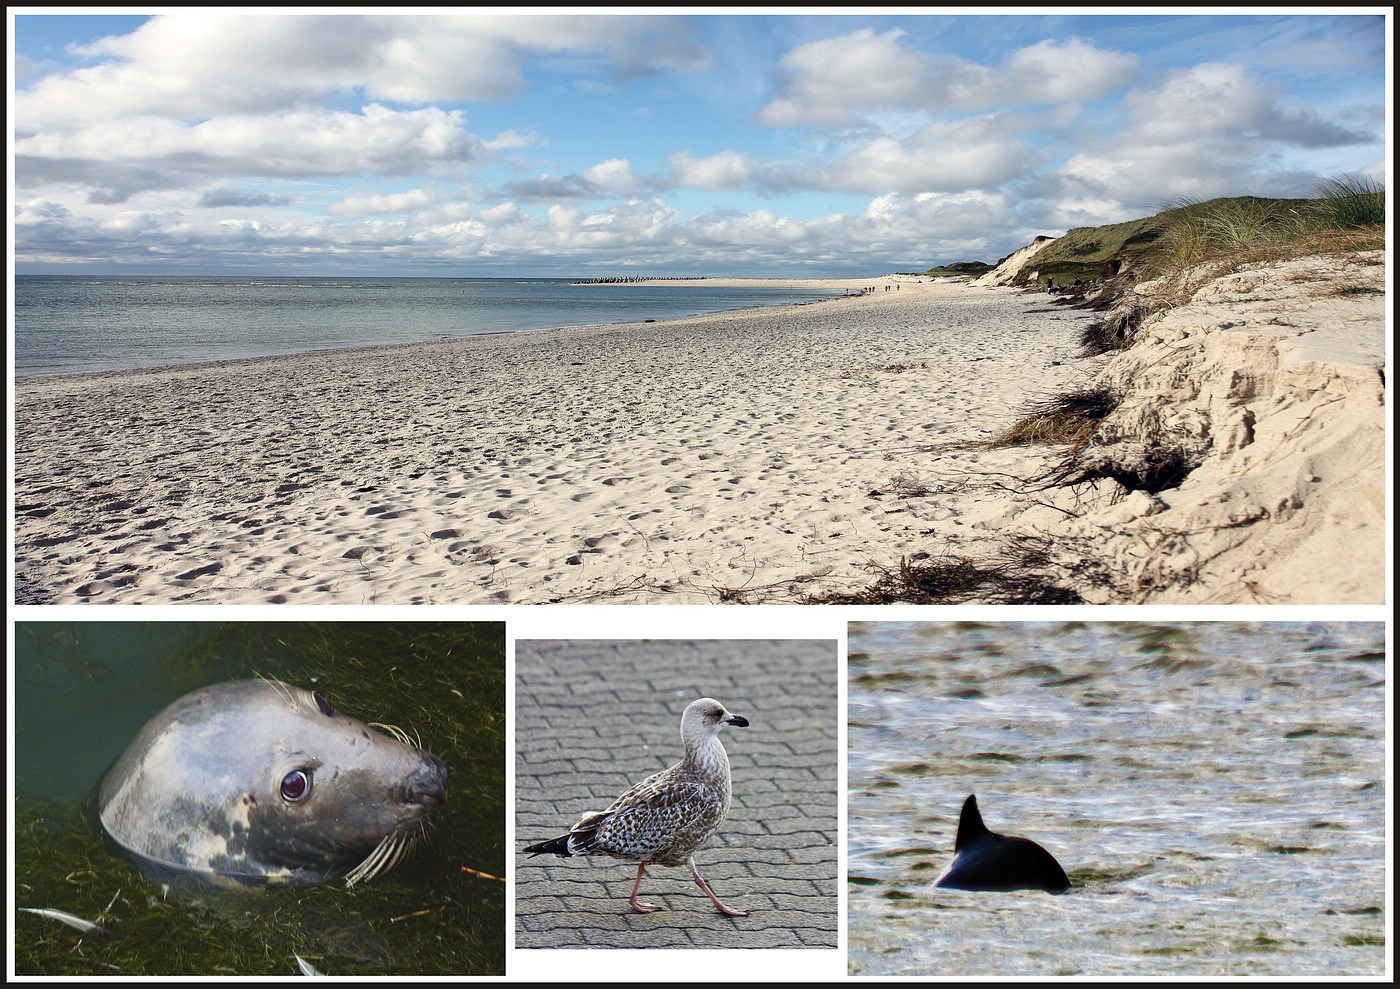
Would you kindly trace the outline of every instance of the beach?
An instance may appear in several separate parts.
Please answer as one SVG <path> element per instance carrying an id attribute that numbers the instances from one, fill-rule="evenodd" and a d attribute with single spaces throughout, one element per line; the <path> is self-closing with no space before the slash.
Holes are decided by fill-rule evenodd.
<path id="1" fill-rule="evenodd" d="M 789 603 L 868 587 L 877 569 L 944 554 L 989 552 L 1017 530 L 1052 532 L 1066 513 L 1023 485 L 1057 454 L 1053 447 L 988 448 L 1026 405 L 1103 374 L 1106 359 L 1078 357 L 1077 335 L 1093 315 L 1014 288 L 892 276 L 819 284 L 870 294 L 669 321 L 531 332 L 140 371 L 20 379 L 16 384 L 16 596 L 18 603 L 635 604 Z M 1248 600 L 1233 573 L 1210 578 L 1209 601 Z M 1375 576 L 1363 574 L 1339 594 L 1348 601 L 1379 601 Z M 1309 601 L 1314 588 L 1301 578 L 1295 586 L 1269 588 L 1270 600 Z M 1357 415 L 1378 417 L 1370 434 L 1383 440 L 1383 406 L 1372 389 Z M 1125 601 L 1121 588 L 1086 589 L 1085 600 Z M 1369 531 L 1379 560 L 1385 523 L 1382 497 L 1379 528 Z M 1101 510 L 1126 511 L 1109 492 Z M 1213 468 L 1207 463 L 1192 478 L 1205 485 Z M 1342 564 L 1361 572 L 1369 558 Z"/>
<path id="2" fill-rule="evenodd" d="M 855 587 L 869 576 L 860 568 L 923 548 L 942 521 L 870 492 L 889 487 L 922 447 L 992 438 L 1027 396 L 1072 379 L 1073 364 L 1062 364 L 1082 315 L 1030 314 L 1031 296 L 909 280 L 861 297 L 671 321 L 502 335 L 458 341 L 141 371 L 21 380 L 17 384 L 17 516 L 20 596 L 50 603 L 220 602 L 229 603 L 707 603 L 798 582 Z"/>

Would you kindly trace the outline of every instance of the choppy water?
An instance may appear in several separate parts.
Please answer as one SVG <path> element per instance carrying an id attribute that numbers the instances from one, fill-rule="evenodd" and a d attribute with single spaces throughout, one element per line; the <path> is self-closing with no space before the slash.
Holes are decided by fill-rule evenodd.
<path id="1" fill-rule="evenodd" d="M 503 623 L 366 622 L 18 622 L 14 629 L 15 897 L 17 907 L 59 909 L 91 921 L 105 913 L 114 936 L 94 937 L 48 918 L 21 912 L 14 922 L 15 967 L 22 975 L 297 975 L 296 954 L 327 975 L 449 974 L 498 976 L 506 965 L 505 883 L 463 871 L 463 867 L 505 876 L 505 645 Z M 202 685 L 257 674 L 320 689 L 336 706 L 357 719 L 398 724 L 447 762 L 451 775 L 444 804 L 433 817 L 427 841 L 395 869 L 352 891 L 337 883 L 239 891 L 212 898 L 169 895 L 111 849 L 84 807 L 105 770 L 147 720 L 173 699 Z"/>
<path id="2" fill-rule="evenodd" d="M 426 341 L 490 333 L 673 318 L 739 308 L 811 302 L 841 293 L 823 290 L 757 286 L 723 287 L 685 284 L 577 285 L 563 279 L 311 278 L 184 277 L 102 277 L 17 275 L 14 321 L 15 372 L 18 376 L 137 368 L 305 352 L 323 349 Z"/>
<path id="3" fill-rule="evenodd" d="M 1386 957 L 1386 662 L 1383 624 L 1125 623 L 854 623 L 849 640 L 849 973 L 857 975 L 1325 976 L 1382 974 Z M 950 858 L 960 805 L 975 792 L 990 830 L 1032 837 L 1056 855 L 1077 888 L 1067 894 L 962 892 L 931 887 Z"/>

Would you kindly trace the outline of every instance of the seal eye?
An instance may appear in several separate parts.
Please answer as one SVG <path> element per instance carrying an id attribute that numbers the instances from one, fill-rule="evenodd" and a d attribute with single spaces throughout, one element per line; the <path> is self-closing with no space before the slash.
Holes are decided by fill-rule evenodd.
<path id="1" fill-rule="evenodd" d="M 334 716 L 336 711 L 332 704 L 318 692 L 313 692 L 313 697 L 317 706 L 322 713 L 327 716 Z"/>
<path id="2" fill-rule="evenodd" d="M 286 775 L 281 783 L 280 791 L 283 798 L 289 802 L 299 802 L 309 794 L 311 787 L 311 778 L 309 774 L 301 770 L 294 770 Z"/>

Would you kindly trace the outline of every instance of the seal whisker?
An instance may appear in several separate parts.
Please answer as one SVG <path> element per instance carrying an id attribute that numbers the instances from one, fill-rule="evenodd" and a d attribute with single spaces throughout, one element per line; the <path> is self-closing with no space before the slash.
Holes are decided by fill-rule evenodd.
<path id="1" fill-rule="evenodd" d="M 283 697 L 291 708 L 295 710 L 299 707 L 298 699 L 289 685 L 281 681 L 273 679 L 261 673 L 254 673 L 257 679 L 267 684 Z"/>
<path id="2" fill-rule="evenodd" d="M 407 732 L 398 726 L 384 723 L 370 722 L 369 727 L 380 729 L 395 738 L 402 743 L 407 745 L 414 744 L 415 740 L 410 738 Z M 421 744 L 418 744 L 414 747 L 422 748 Z"/>
<path id="3" fill-rule="evenodd" d="M 405 835 L 400 841 L 396 842 L 390 858 L 383 867 L 381 871 L 388 871 L 396 867 L 405 854 L 412 841 Z"/>
<path id="4" fill-rule="evenodd" d="M 347 888 L 351 888 L 361 882 L 371 879 L 379 873 L 387 848 L 395 842 L 396 838 L 395 834 L 390 834 L 380 841 L 364 860 L 348 873 L 345 878 L 345 884 Z"/>
<path id="5" fill-rule="evenodd" d="M 407 849 L 416 842 L 417 837 L 408 830 L 399 830 L 385 837 L 370 853 L 367 857 L 346 876 L 346 886 L 350 887 L 365 882 L 391 870 L 399 863 Z"/>

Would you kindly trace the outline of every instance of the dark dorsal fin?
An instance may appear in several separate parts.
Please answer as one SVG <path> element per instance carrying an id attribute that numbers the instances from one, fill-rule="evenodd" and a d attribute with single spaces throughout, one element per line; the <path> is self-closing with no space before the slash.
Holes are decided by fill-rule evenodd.
<path id="1" fill-rule="evenodd" d="M 975 795 L 969 795 L 966 799 L 962 808 L 957 832 L 955 840 L 955 853 L 962 850 L 991 833 L 985 826 L 979 811 Z"/>

